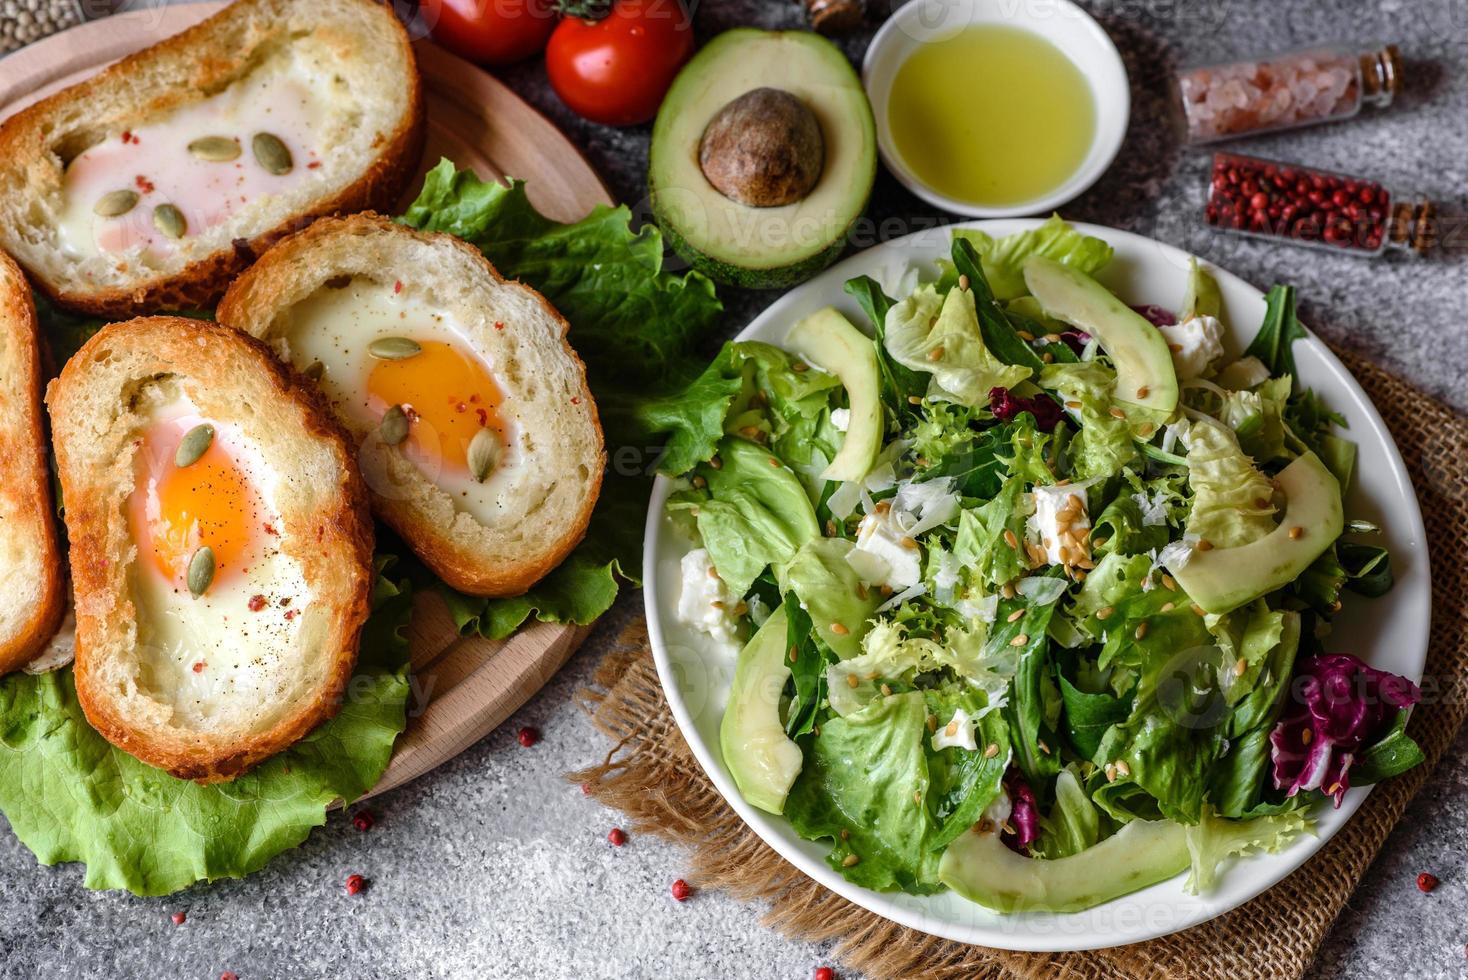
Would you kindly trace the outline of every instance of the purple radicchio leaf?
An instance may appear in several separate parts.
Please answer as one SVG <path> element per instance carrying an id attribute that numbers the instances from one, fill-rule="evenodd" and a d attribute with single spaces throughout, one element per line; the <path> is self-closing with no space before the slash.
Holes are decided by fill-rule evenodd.
<path id="1" fill-rule="evenodd" d="M 1039 812 L 1035 795 L 1017 768 L 1011 766 L 1006 773 L 1003 782 L 1003 787 L 1011 802 L 1011 812 L 1008 823 L 1014 832 L 1002 831 L 1001 838 L 1003 843 L 1016 852 L 1025 855 L 1029 855 L 1029 846 L 1039 835 Z"/>
<path id="2" fill-rule="evenodd" d="M 1051 398 L 1043 394 L 1030 397 L 1017 396 L 1009 388 L 995 387 L 989 391 L 990 409 L 996 419 L 1007 422 L 1024 412 L 1030 412 L 1035 419 L 1037 428 L 1044 432 L 1052 432 L 1061 419 L 1062 413 L 1060 405 Z"/>

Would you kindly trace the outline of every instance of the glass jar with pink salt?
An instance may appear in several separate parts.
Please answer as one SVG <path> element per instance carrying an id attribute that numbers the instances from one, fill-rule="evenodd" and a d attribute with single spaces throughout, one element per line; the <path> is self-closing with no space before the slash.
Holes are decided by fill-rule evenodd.
<path id="1" fill-rule="evenodd" d="M 1391 44 L 1364 50 L 1344 46 L 1322 47 L 1183 69 L 1176 76 L 1176 93 L 1188 142 L 1201 143 L 1345 119 L 1358 114 L 1364 106 L 1387 108 L 1402 87 L 1403 69 L 1398 48 Z"/>
<path id="2" fill-rule="evenodd" d="M 1437 212 L 1433 203 L 1420 195 L 1393 189 L 1373 179 L 1220 151 L 1213 156 L 1203 217 L 1209 226 L 1261 238 L 1322 247 L 1362 256 L 1378 255 L 1390 248 L 1403 249 L 1419 255 L 1430 251 L 1437 239 Z"/>

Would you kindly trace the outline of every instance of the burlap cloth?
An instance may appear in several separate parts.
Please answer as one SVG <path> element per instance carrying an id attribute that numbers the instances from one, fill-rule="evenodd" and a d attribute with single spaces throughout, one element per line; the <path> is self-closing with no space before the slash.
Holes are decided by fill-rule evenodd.
<path id="1" fill-rule="evenodd" d="M 595 689 L 583 693 L 597 727 L 617 743 L 604 764 L 567 777 L 585 784 L 596 799 L 628 814 L 632 829 L 677 841 L 691 849 L 691 882 L 770 905 L 764 922 L 791 937 L 835 944 L 835 955 L 847 966 L 877 978 L 980 978 L 984 980 L 1108 980 L 1163 977 L 1214 980 L 1300 978 L 1334 920 L 1412 797 L 1426 780 L 1468 713 L 1462 678 L 1468 677 L 1468 600 L 1461 556 L 1468 550 L 1468 420 L 1357 356 L 1340 354 L 1384 417 L 1407 463 L 1425 519 L 1432 567 L 1434 611 L 1426 673 L 1438 678 L 1443 696 L 1414 710 L 1408 729 L 1426 752 L 1428 763 L 1379 786 L 1343 829 L 1302 868 L 1256 899 L 1203 925 L 1164 938 L 1113 949 L 1085 953 L 1035 954 L 1007 952 L 942 940 L 894 924 L 852 904 L 816 884 L 761 842 L 718 794 L 687 747 L 667 707 L 646 642 L 645 623 L 630 627 L 600 666 Z"/>

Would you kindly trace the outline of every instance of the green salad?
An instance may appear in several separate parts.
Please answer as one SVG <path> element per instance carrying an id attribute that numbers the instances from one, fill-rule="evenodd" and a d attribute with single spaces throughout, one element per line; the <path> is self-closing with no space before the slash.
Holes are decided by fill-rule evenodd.
<path id="1" fill-rule="evenodd" d="M 1302 336 L 1290 287 L 1270 290 L 1266 317 L 1242 358 L 1225 354 L 1226 325 L 1216 282 L 1195 263 L 1179 286 L 1180 308 L 1132 307 L 1093 278 L 1111 261 L 1112 247 L 1056 219 L 1003 240 L 959 229 L 937 279 L 908 274 L 893 296 L 867 276 L 846 283 L 855 320 L 830 307 L 794 323 L 783 343 L 731 342 L 684 392 L 643 406 L 643 422 L 668 437 L 661 468 L 676 479 L 667 514 L 691 544 L 682 561 L 677 616 L 734 675 L 720 733 L 723 759 L 746 802 L 786 818 L 802 838 L 830 842 L 829 865 L 862 887 L 927 894 L 948 889 L 994 910 L 1079 911 L 1189 870 L 1189 891 L 1210 889 L 1231 856 L 1279 849 L 1312 828 L 1312 806 L 1416 765 L 1423 755 L 1403 729 L 1418 688 L 1332 647 L 1329 624 L 1352 594 L 1377 597 L 1392 587 L 1390 560 L 1371 526 L 1344 513 L 1356 447 L 1338 433 L 1345 421 L 1296 380 L 1291 345 Z"/>

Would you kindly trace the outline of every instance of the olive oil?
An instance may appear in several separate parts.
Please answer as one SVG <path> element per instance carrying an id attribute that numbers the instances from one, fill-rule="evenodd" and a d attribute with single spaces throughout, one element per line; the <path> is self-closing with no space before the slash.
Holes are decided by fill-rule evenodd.
<path id="1" fill-rule="evenodd" d="M 945 196 L 977 205 L 1010 206 L 1033 200 L 1058 188 L 1080 168 L 1088 153 L 1096 132 L 1096 111 L 1091 87 L 1078 68 L 1053 44 L 1031 31 L 1000 25 L 974 25 L 949 38 L 920 45 L 899 68 L 889 96 L 889 127 L 898 155 L 917 178 Z"/>

